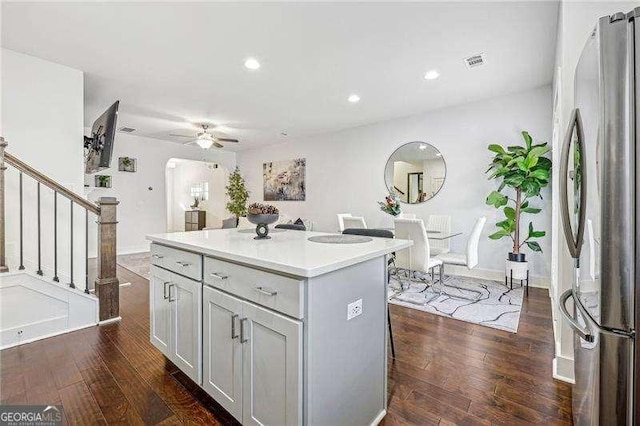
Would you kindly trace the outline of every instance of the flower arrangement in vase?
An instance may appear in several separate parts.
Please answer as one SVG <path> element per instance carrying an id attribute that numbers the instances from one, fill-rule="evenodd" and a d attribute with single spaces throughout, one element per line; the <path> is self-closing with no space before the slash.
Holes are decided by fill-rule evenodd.
<path id="1" fill-rule="evenodd" d="M 395 217 L 401 214 L 401 206 L 395 194 L 391 193 L 385 197 L 385 201 L 379 201 L 378 204 L 383 212 Z"/>

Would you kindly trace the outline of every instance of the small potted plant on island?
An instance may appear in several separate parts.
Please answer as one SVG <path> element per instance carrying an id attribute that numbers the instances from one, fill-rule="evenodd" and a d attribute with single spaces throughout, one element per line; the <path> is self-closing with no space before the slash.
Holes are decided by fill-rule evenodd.
<path id="1" fill-rule="evenodd" d="M 529 222 L 526 238 L 522 238 L 521 227 L 522 213 L 537 214 L 542 210 L 531 205 L 530 201 L 541 197 L 541 190 L 549 184 L 552 163 L 550 159 L 544 156 L 549 150 L 547 143 L 533 144 L 532 138 L 527 131 L 522 131 L 525 146 L 508 146 L 506 149 L 496 144 L 489 145 L 488 150 L 496 154 L 487 171 L 489 178 L 500 181 L 498 189 L 490 193 L 485 203 L 503 211 L 505 218 L 494 225 L 499 229 L 488 237 L 495 240 L 509 237 L 513 244 L 512 250 L 508 255 L 506 266 L 506 278 L 526 280 L 528 286 L 528 265 L 525 254 L 520 251 L 525 245 L 534 252 L 542 252 L 541 246 L 534 240 L 545 236 L 547 232 L 534 229 L 533 222 Z"/>
<path id="2" fill-rule="evenodd" d="M 277 221 L 279 217 L 279 211 L 275 206 L 258 203 L 252 203 L 248 208 L 247 220 L 252 223 L 257 225 L 256 230 L 257 237 L 253 239 L 269 239 L 268 233 L 269 233 L 268 225 Z"/>
<path id="3" fill-rule="evenodd" d="M 383 212 L 395 217 L 401 214 L 401 206 L 395 195 L 396 194 L 391 193 L 385 197 L 385 201 L 379 201 L 378 204 Z"/>

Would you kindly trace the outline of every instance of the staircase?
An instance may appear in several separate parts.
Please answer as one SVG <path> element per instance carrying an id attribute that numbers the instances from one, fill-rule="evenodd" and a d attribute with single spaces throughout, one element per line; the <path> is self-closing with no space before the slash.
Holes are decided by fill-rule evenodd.
<path id="1" fill-rule="evenodd" d="M 5 289 L 8 283 L 25 282 L 24 288 L 35 286 L 38 279 L 45 284 L 55 287 L 41 287 L 40 294 L 54 293 L 58 301 L 68 300 L 69 306 L 79 292 L 86 300 L 97 299 L 97 322 L 113 321 L 119 319 L 119 282 L 116 275 L 116 234 L 118 201 L 112 197 L 102 197 L 95 203 L 89 201 L 58 183 L 7 152 L 8 143 L 0 136 L 0 289 Z M 78 233 L 78 224 L 73 223 L 78 209 L 84 212 L 84 248 L 85 276 L 81 278 L 82 284 L 78 283 L 78 277 L 74 277 L 74 261 L 78 261 L 79 253 L 74 252 L 74 230 Z M 34 180 L 36 184 L 36 223 L 25 223 L 23 180 L 27 177 Z M 90 216 L 95 217 L 97 226 L 97 276 L 92 286 L 89 277 Z M 6 250 L 7 246 L 7 235 L 5 231 L 8 227 L 19 230 L 18 246 L 19 255 L 11 271 L 7 262 Z M 18 200 L 17 207 L 14 202 L 5 206 L 6 172 L 9 166 L 18 171 L 17 195 L 11 198 Z M 68 270 L 70 275 L 66 284 L 60 283 L 59 268 L 60 241 L 64 238 L 65 244 L 69 242 Z M 35 271 L 27 271 L 25 265 L 25 226 L 29 227 L 30 235 L 36 230 L 37 241 L 29 241 L 35 249 L 33 254 Z M 43 235 L 42 226 L 43 209 L 41 199 L 45 195 L 53 198 L 51 212 L 53 223 L 53 228 L 49 235 Z M 68 204 L 70 213 L 66 219 L 69 235 L 59 235 L 59 217 L 64 215 L 58 210 L 62 203 Z M 47 240 L 46 246 L 52 246 L 52 264 L 43 269 L 43 240 Z M 17 223 L 6 223 L 6 207 L 12 210 L 18 209 Z M 18 290 L 12 289 L 10 295 L 15 298 L 21 292 L 28 293 L 25 289 Z M 75 294 L 60 294 L 61 289 Z M 59 313 L 65 309 L 61 305 L 57 307 Z M 49 270 L 50 276 L 46 276 L 44 269 Z M 23 274 L 22 278 L 15 277 Z"/>

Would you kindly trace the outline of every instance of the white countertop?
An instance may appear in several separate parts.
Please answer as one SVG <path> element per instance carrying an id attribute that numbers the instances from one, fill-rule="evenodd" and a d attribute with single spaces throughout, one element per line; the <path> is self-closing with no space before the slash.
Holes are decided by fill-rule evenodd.
<path id="1" fill-rule="evenodd" d="M 414 243 L 409 240 L 374 238 L 370 242 L 351 244 L 329 244 L 310 242 L 307 237 L 331 234 L 290 230 L 270 233 L 271 239 L 254 240 L 255 232 L 235 229 L 221 229 L 217 230 L 182 232 L 148 235 L 147 239 L 153 242 L 266 269 L 302 277 L 314 277 L 381 256 L 410 247 Z"/>

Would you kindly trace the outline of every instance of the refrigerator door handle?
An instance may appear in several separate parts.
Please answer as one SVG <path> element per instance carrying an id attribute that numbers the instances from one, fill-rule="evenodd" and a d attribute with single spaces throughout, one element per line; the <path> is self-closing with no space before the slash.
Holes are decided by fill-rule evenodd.
<path id="1" fill-rule="evenodd" d="M 573 296 L 572 288 L 563 292 L 561 296 L 559 302 L 559 307 L 563 316 L 567 321 L 570 326 L 579 337 L 588 342 L 594 342 L 594 336 L 587 325 L 583 331 L 581 326 L 576 319 L 572 317 L 568 310 L 566 306 L 566 302 L 570 297 L 574 299 L 574 304 L 578 305 L 578 304 Z"/>
<path id="2" fill-rule="evenodd" d="M 635 330 L 624 330 L 603 326 L 598 323 L 581 303 L 579 299 L 575 297 L 575 294 L 572 289 L 567 290 L 560 296 L 559 307 L 563 316 L 568 322 L 571 328 L 584 340 L 588 342 L 594 342 L 594 334 L 590 327 L 586 325 L 588 323 L 595 327 L 599 333 L 613 335 L 618 337 L 635 339 Z M 574 304 L 585 319 L 585 329 L 583 330 L 578 322 L 568 311 L 566 307 L 566 303 L 570 296 L 573 300 Z"/>
<path id="3" fill-rule="evenodd" d="M 584 134 L 583 125 L 579 108 L 575 108 L 572 112 L 570 120 L 570 124 L 566 134 L 562 149 L 560 177 L 560 191 L 561 211 L 563 228 L 566 240 L 571 256 L 575 259 L 579 259 L 582 245 L 585 225 L 586 203 L 586 180 L 585 176 L 586 172 L 584 153 Z M 574 237 L 570 219 L 569 203 L 568 198 L 568 179 L 569 161 L 575 160 L 575 156 L 571 154 L 571 144 L 574 128 L 577 133 L 577 138 L 576 142 L 579 155 L 578 159 L 579 165 L 580 175 L 576 175 L 574 179 L 580 179 L 580 194 L 578 226 L 576 237 Z"/>

